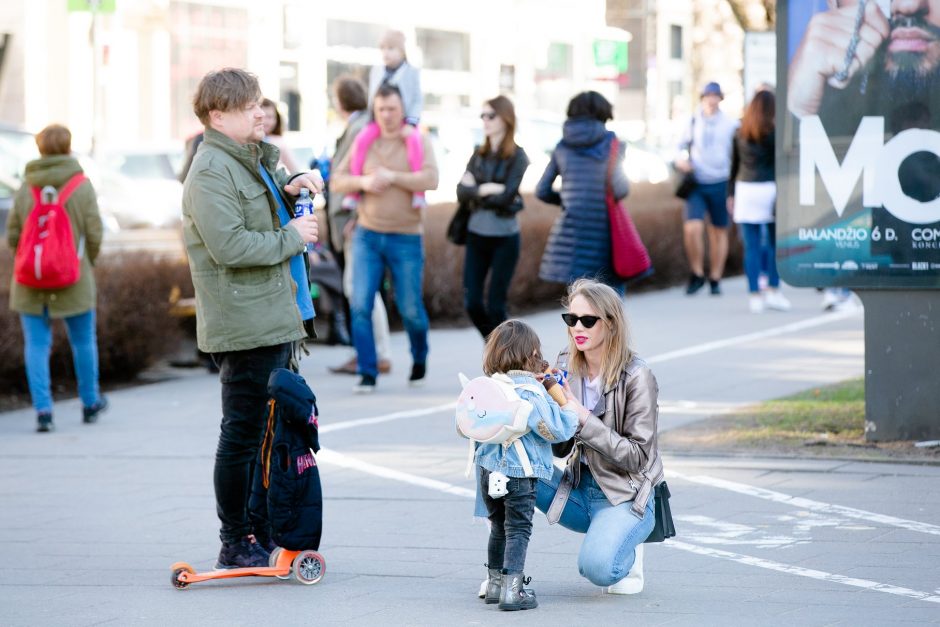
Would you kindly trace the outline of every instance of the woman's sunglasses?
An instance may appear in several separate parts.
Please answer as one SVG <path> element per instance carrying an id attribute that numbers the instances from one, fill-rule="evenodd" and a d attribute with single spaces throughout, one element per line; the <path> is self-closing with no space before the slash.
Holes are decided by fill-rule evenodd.
<path id="1" fill-rule="evenodd" d="M 486 120 L 490 121 L 494 120 L 497 116 L 498 115 L 494 112 L 492 113 L 488 112 L 484 112 L 480 114 L 480 119 L 482 120 Z"/>
<path id="2" fill-rule="evenodd" d="M 580 321 L 584 328 L 592 328 L 597 322 L 601 320 L 601 317 L 589 315 L 578 316 L 570 313 L 561 314 L 561 316 L 567 326 L 573 327 Z"/>

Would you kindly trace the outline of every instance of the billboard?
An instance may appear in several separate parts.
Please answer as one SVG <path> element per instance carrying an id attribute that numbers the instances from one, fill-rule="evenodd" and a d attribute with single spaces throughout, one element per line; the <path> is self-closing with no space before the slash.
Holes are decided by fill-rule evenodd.
<path id="1" fill-rule="evenodd" d="M 940 2 L 903 3 L 886 0 L 782 0 L 777 3 L 778 27 L 777 181 L 778 185 L 777 254 L 779 272 L 788 283 L 799 286 L 835 286 L 876 289 L 940 287 L 940 6 Z"/>

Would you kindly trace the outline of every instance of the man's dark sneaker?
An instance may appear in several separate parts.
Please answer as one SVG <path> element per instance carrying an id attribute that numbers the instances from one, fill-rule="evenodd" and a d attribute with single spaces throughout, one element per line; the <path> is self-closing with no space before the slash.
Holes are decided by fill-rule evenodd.
<path id="1" fill-rule="evenodd" d="M 692 295 L 698 292 L 705 284 L 705 280 L 704 276 L 693 274 L 690 277 L 686 292 L 687 295 Z"/>
<path id="2" fill-rule="evenodd" d="M 370 394 L 375 391 L 376 383 L 376 377 L 372 375 L 362 374 L 359 383 L 353 387 L 353 393 L 358 394 Z"/>
<path id="3" fill-rule="evenodd" d="M 109 403 L 106 397 L 102 396 L 99 401 L 89 407 L 83 407 L 83 423 L 90 424 L 97 422 L 99 414 L 107 410 L 109 406 Z"/>
<path id="4" fill-rule="evenodd" d="M 710 294 L 714 296 L 718 296 L 722 294 L 720 284 L 718 280 L 709 279 L 710 290 Z"/>
<path id="5" fill-rule="evenodd" d="M 261 536 L 255 533 L 255 539 L 258 544 L 266 551 L 270 554 L 275 550 L 278 546 L 273 540 L 270 536 Z"/>
<path id="6" fill-rule="evenodd" d="M 260 544 L 256 542 L 253 536 L 247 536 L 236 542 L 231 544 L 223 542 L 215 568 L 224 569 L 266 567 L 269 565 L 269 554 Z"/>
<path id="7" fill-rule="evenodd" d="M 419 387 L 425 385 L 426 368 L 426 364 L 419 364 L 415 363 L 412 368 L 408 383 L 412 387 Z"/>
<path id="8" fill-rule="evenodd" d="M 37 414 L 37 432 L 43 433 L 54 431 L 53 415 L 49 412 L 41 412 Z"/>

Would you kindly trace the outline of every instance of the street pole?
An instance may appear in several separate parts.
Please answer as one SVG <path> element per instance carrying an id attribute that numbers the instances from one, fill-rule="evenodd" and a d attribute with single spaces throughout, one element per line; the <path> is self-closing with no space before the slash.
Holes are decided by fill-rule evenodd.
<path id="1" fill-rule="evenodd" d="M 99 54 L 97 36 L 97 32 L 99 8 L 101 0 L 89 0 L 89 6 L 92 18 L 90 29 L 90 36 L 93 62 L 92 67 L 93 78 L 92 81 L 93 88 L 92 113 L 91 154 L 93 158 L 97 157 L 99 146 L 99 139 L 100 92 L 99 77 L 100 79 Z"/>

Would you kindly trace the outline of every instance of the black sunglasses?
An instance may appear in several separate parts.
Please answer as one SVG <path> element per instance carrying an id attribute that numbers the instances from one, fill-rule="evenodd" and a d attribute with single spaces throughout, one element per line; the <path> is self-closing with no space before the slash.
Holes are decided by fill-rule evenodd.
<path id="1" fill-rule="evenodd" d="M 492 113 L 488 112 L 484 112 L 480 114 L 480 119 L 482 120 L 486 120 L 490 121 L 494 120 L 497 116 L 498 115 L 494 112 Z"/>
<path id="2" fill-rule="evenodd" d="M 587 315 L 579 316 L 569 313 L 565 313 L 560 315 L 568 327 L 573 327 L 580 321 L 584 328 L 592 328 L 596 323 L 602 319 L 600 316 Z"/>

